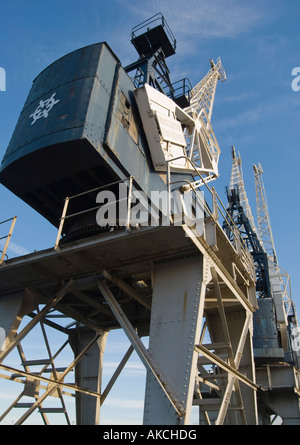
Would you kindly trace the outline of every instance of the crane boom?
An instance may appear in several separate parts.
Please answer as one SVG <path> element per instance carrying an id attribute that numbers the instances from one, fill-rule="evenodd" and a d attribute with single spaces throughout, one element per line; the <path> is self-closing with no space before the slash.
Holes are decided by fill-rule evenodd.
<path id="1" fill-rule="evenodd" d="M 233 221 L 240 233 L 241 237 L 253 258 L 256 272 L 256 290 L 258 298 L 271 298 L 270 280 L 268 262 L 267 256 L 260 241 L 254 224 L 254 220 L 247 196 L 244 183 L 241 157 L 239 152 L 237 156 L 235 146 L 231 146 L 232 164 L 230 186 L 226 188 L 228 203 L 227 211 L 230 216 L 231 220 L 224 220 L 223 229 L 232 242 L 232 231 L 230 227 Z"/>
<path id="2" fill-rule="evenodd" d="M 157 171 L 166 171 L 169 167 L 171 172 L 183 172 L 193 175 L 195 180 L 193 184 L 195 188 L 218 177 L 218 162 L 221 151 L 211 125 L 211 117 L 216 88 L 218 79 L 227 79 L 220 60 L 216 65 L 211 61 L 211 69 L 201 82 L 193 90 L 191 101 L 188 106 L 183 108 L 170 96 L 163 93 L 146 82 L 142 87 L 136 88 L 135 97 L 142 120 L 154 166 Z"/>
<path id="3" fill-rule="evenodd" d="M 202 184 L 218 177 L 218 162 L 221 151 L 219 145 L 212 129 L 211 120 L 215 96 L 216 88 L 218 80 L 226 81 L 226 74 L 219 57 L 216 64 L 210 59 L 211 68 L 206 75 L 191 91 L 190 105 L 183 110 L 194 119 L 195 125 L 192 130 L 186 129 L 185 134 L 186 144 L 187 142 L 186 151 L 188 157 L 199 169 L 206 177 L 199 180 L 194 183 L 196 187 Z"/>
<path id="4" fill-rule="evenodd" d="M 218 58 L 216 65 L 212 59 L 210 61 L 211 68 L 203 79 L 192 89 L 191 93 L 191 97 L 190 106 L 185 109 L 186 112 L 195 111 L 199 115 L 204 110 L 210 122 L 212 115 L 213 107 L 217 83 L 219 79 L 223 82 L 226 81 L 227 77 L 220 58 Z"/>
<path id="5" fill-rule="evenodd" d="M 240 203 L 243 208 L 246 215 L 250 222 L 252 229 L 256 231 L 254 220 L 249 202 L 247 196 L 244 183 L 242 166 L 242 162 L 241 158 L 240 153 L 236 154 L 236 151 L 234 146 L 231 147 L 232 161 L 232 166 L 230 184 L 230 189 L 232 189 L 236 186 L 238 186 L 239 192 Z"/>
<path id="6" fill-rule="evenodd" d="M 266 252 L 271 259 L 275 262 L 277 262 L 277 258 L 273 236 L 272 232 L 270 219 L 266 196 L 264 185 L 262 177 L 263 170 L 260 162 L 258 166 L 254 165 L 253 166 L 255 180 L 256 200 L 257 210 L 258 230 L 259 236 Z"/>

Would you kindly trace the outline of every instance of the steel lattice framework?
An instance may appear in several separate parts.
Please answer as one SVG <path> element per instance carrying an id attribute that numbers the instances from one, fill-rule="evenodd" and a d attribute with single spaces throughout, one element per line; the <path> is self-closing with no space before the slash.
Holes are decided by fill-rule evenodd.
<path id="1" fill-rule="evenodd" d="M 212 169 L 207 169 L 207 176 L 205 182 L 215 179 L 218 175 L 218 162 L 221 151 L 218 143 L 213 131 L 211 121 L 216 90 L 218 80 L 226 81 L 226 74 L 219 57 L 216 64 L 213 60 L 210 60 L 211 68 L 206 75 L 191 91 L 191 96 L 190 105 L 183 110 L 192 116 L 195 121 L 195 127 L 191 133 L 186 132 L 187 150 L 187 156 L 193 161 L 196 166 L 204 162 L 206 156 L 212 165 Z M 194 185 L 203 184 L 203 178 Z"/>
<path id="2" fill-rule="evenodd" d="M 263 170 L 259 162 L 258 168 L 255 164 L 253 167 L 255 180 L 256 200 L 257 210 L 258 230 L 259 236 L 266 252 L 271 259 L 276 262 L 277 258 L 273 236 L 272 232 L 270 219 L 266 196 L 264 185 L 262 177 Z"/>
<path id="3" fill-rule="evenodd" d="M 220 58 L 218 58 L 216 63 L 212 60 L 210 60 L 211 68 L 203 79 L 192 89 L 190 107 L 186 108 L 186 111 L 196 111 L 198 115 L 204 110 L 209 120 L 211 120 L 217 84 L 218 80 L 221 80 L 222 82 L 226 81 L 227 77 Z"/>
<path id="4" fill-rule="evenodd" d="M 252 229 L 256 231 L 255 226 L 254 220 L 248 198 L 246 192 L 243 175 L 242 164 L 240 153 L 236 154 L 236 151 L 234 146 L 231 147 L 232 161 L 232 166 L 230 184 L 230 190 L 237 186 L 239 191 L 240 202 L 249 221 L 252 227 Z"/>

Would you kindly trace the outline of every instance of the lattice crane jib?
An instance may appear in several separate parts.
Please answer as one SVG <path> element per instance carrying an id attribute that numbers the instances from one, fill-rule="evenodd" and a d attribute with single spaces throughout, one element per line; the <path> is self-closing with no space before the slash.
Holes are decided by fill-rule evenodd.
<path id="1" fill-rule="evenodd" d="M 183 110 L 187 113 L 192 116 L 196 123 L 195 128 L 191 131 L 186 131 L 185 135 L 187 143 L 187 154 L 194 164 L 200 167 L 201 163 L 204 166 L 205 182 L 215 179 L 218 175 L 218 162 L 221 151 L 218 143 L 212 128 L 211 120 L 217 84 L 219 80 L 226 81 L 227 77 L 220 58 L 218 58 L 217 63 L 210 59 L 211 68 L 206 75 L 191 91 L 190 105 Z M 199 180 L 199 186 L 204 180 Z"/>
<path id="2" fill-rule="evenodd" d="M 232 166 L 230 184 L 230 190 L 234 189 L 234 187 L 238 187 L 240 203 L 243 208 L 246 215 L 251 225 L 252 229 L 256 232 L 254 220 L 248 198 L 246 192 L 243 175 L 242 164 L 240 153 L 236 154 L 236 151 L 234 146 L 231 147 L 232 161 Z"/>
<path id="3" fill-rule="evenodd" d="M 253 165 L 255 183 L 256 197 L 257 213 L 258 227 L 258 231 L 260 238 L 265 250 L 270 258 L 276 263 L 277 262 L 277 258 L 273 236 L 272 232 L 270 219 L 266 196 L 264 185 L 262 177 L 263 171 L 261 164 L 257 165 L 259 166 Z"/>
<path id="4" fill-rule="evenodd" d="M 215 96 L 216 88 L 218 80 L 220 80 L 223 82 L 227 80 L 226 74 L 224 69 L 220 58 L 218 58 L 216 65 L 213 60 L 210 60 L 211 68 L 203 79 L 192 89 L 191 93 L 191 97 L 190 106 L 185 109 L 185 111 L 190 112 L 190 111 L 195 112 L 198 116 L 204 110 L 206 115 L 210 121 L 211 120 Z"/>
<path id="5" fill-rule="evenodd" d="M 258 298 L 271 298 L 271 292 L 268 262 L 267 256 L 257 235 L 257 231 L 255 227 L 254 220 L 247 196 L 243 176 L 242 163 L 240 153 L 237 154 L 234 146 L 231 147 L 232 163 L 232 168 L 231 172 L 230 185 L 227 189 L 227 194 L 228 204 L 227 211 L 230 216 L 230 220 L 225 220 L 223 224 L 223 228 L 228 237 L 234 243 L 232 236 L 233 227 L 237 229 L 246 248 L 252 255 L 255 267 L 256 277 L 256 292 Z"/>
<path id="6" fill-rule="evenodd" d="M 259 231 L 255 230 L 253 220 L 244 185 L 241 158 L 232 146 L 232 168 L 230 185 L 227 189 L 228 201 L 228 212 L 231 217 L 231 222 L 225 221 L 223 227 L 228 236 L 230 235 L 230 225 L 234 222 L 253 257 L 256 273 L 256 289 L 258 309 L 253 316 L 253 347 L 256 370 L 256 383 L 266 382 L 266 367 L 268 372 L 266 391 L 272 391 L 272 407 L 267 400 L 259 402 L 259 416 L 263 417 L 266 412 L 279 414 L 286 422 L 299 423 L 299 392 L 298 371 L 299 367 L 298 342 L 298 332 L 296 309 L 291 297 L 289 278 L 288 274 L 279 267 L 276 256 L 265 192 L 261 176 L 263 172 L 261 165 L 258 167 L 254 166 Z M 290 391 L 288 398 L 284 399 L 282 389 Z M 267 251 L 268 245 L 271 246 L 268 255 Z M 295 379 L 287 377 L 294 374 Z M 275 386 L 274 381 L 282 383 Z M 268 234 L 267 243 L 263 242 Z M 293 420 L 285 420 L 290 416 Z"/>

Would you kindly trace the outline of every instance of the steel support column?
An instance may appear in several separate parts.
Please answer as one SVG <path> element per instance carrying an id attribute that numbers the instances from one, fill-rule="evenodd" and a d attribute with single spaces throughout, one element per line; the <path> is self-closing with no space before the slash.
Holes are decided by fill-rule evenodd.
<path id="1" fill-rule="evenodd" d="M 96 392 L 100 394 L 101 390 L 101 386 L 103 362 L 103 355 L 107 338 L 108 331 L 103 331 L 99 338 L 82 358 L 75 368 L 75 377 L 77 386 Z M 92 397 L 87 394 L 76 392 L 76 411 L 77 425 L 98 425 L 100 421 L 100 397 Z M 69 341 L 76 357 L 90 342 L 95 335 L 94 331 L 85 327 L 79 327 L 72 332 Z"/>
<path id="2" fill-rule="evenodd" d="M 197 359 L 198 355 L 194 346 L 199 342 L 203 312 L 205 292 L 203 256 L 199 255 L 185 259 L 157 264 L 153 268 L 153 294 L 149 346 L 149 352 L 159 367 L 164 376 L 172 387 L 179 402 L 185 409 L 185 415 L 179 418 L 173 407 L 166 398 L 152 374 L 148 372 L 147 376 L 144 413 L 144 424 L 188 424 L 190 419 L 197 367 Z"/>

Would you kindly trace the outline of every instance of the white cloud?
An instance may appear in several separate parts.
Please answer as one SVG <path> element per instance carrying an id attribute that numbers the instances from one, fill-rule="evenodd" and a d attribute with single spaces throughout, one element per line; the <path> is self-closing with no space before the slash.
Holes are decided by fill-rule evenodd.
<path id="1" fill-rule="evenodd" d="M 139 4 L 126 3 L 128 4 L 121 3 L 131 12 L 141 17 L 145 20 L 158 12 L 162 12 L 171 28 L 179 36 L 185 35 L 189 40 L 192 47 L 197 43 L 195 38 L 232 38 L 248 31 L 258 24 L 265 15 L 263 2 L 236 0 L 210 0 L 209 2 L 205 0 L 187 0 L 183 2 L 180 0 L 173 0 L 170 4 L 170 0 L 153 0 L 144 4 L 142 9 Z"/>
<path id="2" fill-rule="evenodd" d="M 140 362 L 128 362 L 125 366 L 126 369 L 144 369 L 144 367 L 142 363 Z M 119 362 L 113 361 L 107 361 L 106 363 L 105 361 L 105 366 L 113 368 L 116 368 L 119 364 Z"/>
<path id="3" fill-rule="evenodd" d="M 253 123 L 258 121 L 263 114 L 263 107 L 259 105 L 260 106 L 254 107 L 256 108 L 249 109 L 244 112 L 240 113 L 235 116 L 227 118 L 222 119 L 222 120 L 218 125 L 219 129 L 222 128 L 226 128 L 226 129 L 235 127 L 239 127 L 245 124 L 248 124 Z"/>
<path id="4" fill-rule="evenodd" d="M 258 92 L 242 92 L 239 94 L 228 96 L 223 97 L 223 101 L 226 102 L 234 103 L 246 101 L 249 99 L 251 99 L 258 96 Z"/>
<path id="5" fill-rule="evenodd" d="M 241 127 L 258 122 L 262 122 L 263 118 L 265 120 L 269 119 L 273 116 L 274 122 L 279 119 L 281 115 L 285 112 L 296 112 L 299 102 L 292 96 L 281 94 L 274 98 L 274 99 L 267 102 L 261 102 L 257 103 L 255 107 L 248 108 L 243 111 L 239 110 L 239 112 L 234 115 L 232 113 L 232 117 L 226 117 L 220 120 L 217 125 L 219 129 L 224 129 Z M 241 101 L 243 98 L 243 94 L 241 94 Z M 236 96 L 236 100 L 238 100 L 238 96 Z M 249 92 L 249 99 L 251 96 Z M 226 98 L 223 100 L 226 101 Z"/>
<path id="6" fill-rule="evenodd" d="M 19 245 L 12 242 L 10 242 L 8 248 L 8 250 L 16 254 L 17 255 L 25 255 L 30 253 L 27 249 Z"/>
<path id="7" fill-rule="evenodd" d="M 106 407 L 115 407 L 127 409 L 143 409 L 144 407 L 144 400 L 133 400 L 125 399 L 127 400 L 113 399 L 107 398 L 104 403 L 105 403 Z"/>
<path id="8" fill-rule="evenodd" d="M 121 374 L 123 378 L 131 378 L 135 377 L 137 378 L 139 377 L 144 378 L 146 371 L 146 370 L 144 366 L 141 362 L 128 362 L 123 369 Z M 119 362 L 111 361 L 104 361 L 103 374 L 103 376 L 112 376 L 112 374 L 117 368 L 119 364 Z"/>
<path id="9" fill-rule="evenodd" d="M 7 249 L 7 253 L 11 252 L 12 253 L 18 256 L 26 255 L 30 253 L 27 249 L 19 245 L 12 242 L 10 242 Z M 0 248 L 4 246 L 6 241 L 7 240 L 1 240 L 0 243 Z"/>
<path id="10" fill-rule="evenodd" d="M 188 35 L 192 38 L 196 36 L 203 38 L 230 38 L 235 37 L 251 29 L 261 19 L 261 13 L 255 5 L 251 2 L 243 2 L 235 0 L 229 0 L 225 2 L 222 0 L 211 0 L 210 2 L 195 0 L 190 0 L 188 4 L 181 2 L 177 2 L 178 12 L 170 16 L 170 20 L 175 24 L 177 33 L 182 33 Z"/>

